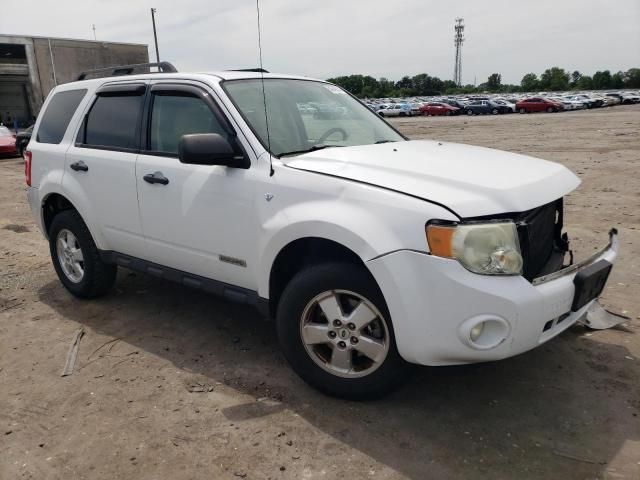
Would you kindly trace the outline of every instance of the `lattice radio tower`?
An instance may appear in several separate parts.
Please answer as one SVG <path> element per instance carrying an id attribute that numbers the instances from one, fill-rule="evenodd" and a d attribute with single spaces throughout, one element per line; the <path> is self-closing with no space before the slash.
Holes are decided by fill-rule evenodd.
<path id="1" fill-rule="evenodd" d="M 454 42 L 456 48 L 455 55 L 454 81 L 457 86 L 462 86 L 462 45 L 465 39 L 464 36 L 464 27 L 463 18 L 456 18 L 454 27 L 455 31 Z"/>

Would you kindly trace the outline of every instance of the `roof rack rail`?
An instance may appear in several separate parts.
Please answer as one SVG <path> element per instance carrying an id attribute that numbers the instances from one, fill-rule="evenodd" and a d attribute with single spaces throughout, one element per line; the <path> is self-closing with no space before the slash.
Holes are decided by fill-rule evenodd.
<path id="1" fill-rule="evenodd" d="M 154 73 L 176 73 L 177 71 L 174 65 L 169 62 L 163 61 L 164 62 L 134 64 L 108 67 L 85 71 L 81 72 L 76 81 L 85 80 L 88 75 L 92 75 L 104 72 L 111 72 L 110 75 L 102 75 L 105 76 L 119 76 L 132 74 L 136 69 L 145 68 L 157 67 L 159 71 Z"/>
<path id="2" fill-rule="evenodd" d="M 245 72 L 264 73 L 269 73 L 268 71 L 262 68 L 249 68 L 245 69 L 235 69 L 227 70 L 228 71 L 241 72 Z"/>

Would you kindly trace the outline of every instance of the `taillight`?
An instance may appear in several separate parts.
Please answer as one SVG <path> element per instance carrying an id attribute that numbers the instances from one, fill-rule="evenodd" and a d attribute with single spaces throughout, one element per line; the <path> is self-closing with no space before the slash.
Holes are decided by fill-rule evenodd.
<path id="1" fill-rule="evenodd" d="M 31 173 L 32 169 L 32 152 L 28 150 L 26 150 L 25 152 L 24 150 L 25 170 L 25 178 L 27 186 L 31 186 L 32 182 L 32 177 Z"/>

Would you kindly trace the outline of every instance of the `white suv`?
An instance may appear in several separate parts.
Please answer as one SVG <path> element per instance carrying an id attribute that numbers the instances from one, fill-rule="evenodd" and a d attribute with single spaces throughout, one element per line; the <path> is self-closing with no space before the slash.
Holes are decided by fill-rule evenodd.
<path id="1" fill-rule="evenodd" d="M 332 83 L 247 70 L 197 74 L 168 73 L 116 76 L 74 82 L 56 87 L 47 98 L 25 155 L 29 202 L 36 219 L 49 242 L 54 267 L 63 285 L 77 297 L 90 298 L 106 293 L 115 282 L 117 266 L 138 270 L 254 305 L 276 318 L 279 341 L 288 361 L 304 380 L 328 394 L 352 398 L 372 397 L 388 391 L 405 377 L 407 363 L 443 365 L 497 360 L 527 351 L 551 339 L 581 318 L 604 286 L 619 246 L 613 229 L 607 246 L 583 262 L 564 264 L 569 242 L 563 231 L 563 197 L 579 185 L 579 179 L 562 165 L 520 155 L 476 147 L 432 141 L 410 141 L 356 99 Z M 325 116 L 300 113 L 299 104 L 319 105 Z"/>

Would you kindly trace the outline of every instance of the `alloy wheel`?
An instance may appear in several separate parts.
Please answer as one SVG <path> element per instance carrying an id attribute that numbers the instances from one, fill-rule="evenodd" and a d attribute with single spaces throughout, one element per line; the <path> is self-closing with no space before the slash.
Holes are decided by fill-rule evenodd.
<path id="1" fill-rule="evenodd" d="M 300 324 L 300 335 L 305 348 L 312 360 L 323 369 L 334 375 L 345 378 L 354 378 L 369 375 L 382 365 L 389 352 L 390 334 L 385 320 L 373 303 L 357 293 L 345 290 L 333 290 L 321 293 L 310 300 L 302 313 Z"/>
<path id="2" fill-rule="evenodd" d="M 74 283 L 80 283 L 84 277 L 84 259 L 82 250 L 75 235 L 69 229 L 62 229 L 58 234 L 56 241 L 56 250 L 60 267 L 67 278 Z"/>

